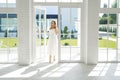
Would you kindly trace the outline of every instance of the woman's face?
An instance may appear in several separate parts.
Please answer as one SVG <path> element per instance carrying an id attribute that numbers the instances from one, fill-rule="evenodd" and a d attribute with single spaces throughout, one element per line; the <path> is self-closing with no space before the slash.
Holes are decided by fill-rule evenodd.
<path id="1" fill-rule="evenodd" d="M 52 20 L 51 25 L 53 28 L 55 25 L 55 24 Z"/>

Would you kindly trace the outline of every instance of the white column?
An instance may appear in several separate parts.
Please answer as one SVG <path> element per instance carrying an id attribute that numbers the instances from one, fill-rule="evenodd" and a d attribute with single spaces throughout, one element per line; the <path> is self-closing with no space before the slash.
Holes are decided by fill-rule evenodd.
<path id="1" fill-rule="evenodd" d="M 99 14 L 100 1 L 98 0 L 85 0 L 84 7 L 85 11 L 83 12 L 85 12 L 84 19 L 85 19 L 84 22 L 85 20 L 84 27 L 85 27 L 83 31 L 85 31 L 83 35 L 85 36 L 84 39 L 85 39 L 84 44 L 84 62 L 87 64 L 97 64 L 98 58 L 98 28 L 99 22 L 98 18 L 99 20 L 98 12 Z"/>
<path id="2" fill-rule="evenodd" d="M 19 43 L 18 48 L 18 54 L 19 52 L 18 57 L 19 59 L 18 60 L 20 65 L 28 65 L 32 63 L 33 61 L 32 62 L 33 58 L 32 55 L 33 51 L 31 50 L 33 50 L 32 39 L 33 35 L 32 20 L 32 0 L 16 0 L 17 2 L 16 1 L 17 7 L 18 21 L 18 39 Z"/>

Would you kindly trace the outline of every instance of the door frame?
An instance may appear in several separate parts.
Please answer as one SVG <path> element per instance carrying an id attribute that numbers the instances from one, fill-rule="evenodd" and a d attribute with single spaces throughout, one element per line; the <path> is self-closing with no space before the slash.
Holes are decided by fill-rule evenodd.
<path id="1" fill-rule="evenodd" d="M 81 20 L 83 16 L 82 17 L 83 13 L 83 3 L 80 2 L 76 3 L 66 3 L 62 2 L 64 3 L 52 2 L 54 3 L 50 2 L 43 2 L 45 3 L 41 2 L 34 2 L 33 5 L 33 7 L 38 6 L 58 6 L 58 25 L 57 23 L 58 27 L 59 28 L 61 20 L 60 22 L 60 16 L 61 10 L 60 12 L 61 8 L 80 8 L 81 10 Z M 83 62 L 81 60 L 79 61 L 61 61 L 61 50 L 60 37 L 61 34 L 59 30 L 59 34 L 60 34 L 58 38 L 58 62 L 76 62 L 74 63 L 79 62 Z M 80 55 L 81 53 L 81 43 L 80 45 Z M 80 30 L 80 35 L 82 32 L 82 30 Z M 80 37 L 80 44 L 82 40 L 81 39 Z M 35 17 L 35 14 L 32 16 Z M 80 24 L 81 27 L 83 24 Z M 35 26 L 35 22 L 34 20 L 34 24 Z M 80 57 L 81 59 L 81 54 Z M 35 11 L 35 10 L 34 9 L 34 11 Z M 81 21 L 81 23 L 82 23 L 82 22 Z M 35 36 L 36 36 L 36 35 L 35 34 Z"/>

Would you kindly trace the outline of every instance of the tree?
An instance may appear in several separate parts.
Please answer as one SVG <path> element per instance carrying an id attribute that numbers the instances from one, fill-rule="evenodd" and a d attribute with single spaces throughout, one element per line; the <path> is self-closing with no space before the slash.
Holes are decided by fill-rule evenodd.
<path id="1" fill-rule="evenodd" d="M 115 0 L 112 5 L 112 8 L 117 8 L 117 0 Z"/>
<path id="2" fill-rule="evenodd" d="M 8 32 L 6 28 L 5 32 L 4 37 L 7 37 L 8 36 Z"/>
<path id="3" fill-rule="evenodd" d="M 65 35 L 65 38 L 67 38 L 68 34 L 68 27 L 66 25 L 64 28 L 64 31 L 63 31 Z"/>
<path id="4" fill-rule="evenodd" d="M 61 38 L 63 38 L 63 32 L 61 28 Z"/>
<path id="5" fill-rule="evenodd" d="M 74 38 L 74 31 L 72 29 L 71 34 L 71 38 Z"/>
<path id="6" fill-rule="evenodd" d="M 107 20 L 109 19 L 107 17 L 109 16 L 107 14 L 103 14 L 103 15 L 100 19 L 99 24 L 107 24 L 109 22 Z"/>
<path id="7" fill-rule="evenodd" d="M 104 8 L 107 8 L 107 4 L 104 4 Z"/>
<path id="8" fill-rule="evenodd" d="M 115 14 L 109 14 L 109 18 L 108 16 L 109 22 L 111 24 L 116 24 L 117 20 L 116 22 L 117 15 Z"/>

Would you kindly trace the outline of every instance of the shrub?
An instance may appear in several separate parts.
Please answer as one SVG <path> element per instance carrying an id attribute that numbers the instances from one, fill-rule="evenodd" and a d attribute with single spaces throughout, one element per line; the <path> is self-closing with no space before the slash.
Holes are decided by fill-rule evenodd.
<path id="1" fill-rule="evenodd" d="M 64 43 L 65 46 L 68 46 L 70 44 L 68 43 Z"/>

